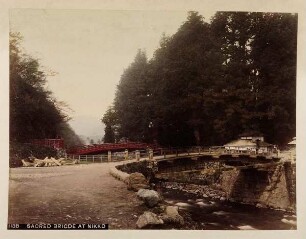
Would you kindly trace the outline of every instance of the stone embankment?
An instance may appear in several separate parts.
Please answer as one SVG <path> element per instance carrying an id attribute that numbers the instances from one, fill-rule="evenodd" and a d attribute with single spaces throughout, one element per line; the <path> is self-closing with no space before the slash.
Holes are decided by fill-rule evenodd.
<path id="1" fill-rule="evenodd" d="M 184 224 L 184 219 L 179 213 L 179 208 L 176 206 L 170 206 L 165 202 L 160 194 L 156 191 L 151 189 L 148 181 L 143 174 L 139 173 L 133 173 L 129 174 L 119 170 L 115 167 L 110 167 L 110 173 L 111 175 L 127 184 L 127 189 L 137 192 L 137 197 L 147 206 L 148 210 L 141 215 L 139 217 L 136 223 L 137 228 L 142 229 L 166 228 L 170 227 L 181 228 Z"/>
<path id="2" fill-rule="evenodd" d="M 288 160 L 260 162 L 244 165 L 243 161 L 230 165 L 225 162 L 211 161 L 199 158 L 194 160 L 190 160 L 186 157 L 171 163 L 161 162 L 158 166 L 158 171 L 155 176 L 161 180 L 169 182 L 182 183 L 181 186 L 186 185 L 181 189 L 197 193 L 201 189 L 203 196 L 212 194 L 211 198 L 221 198 L 240 203 L 255 205 L 259 207 L 264 207 L 292 211 L 296 211 L 296 188 L 295 163 Z M 188 190 L 194 184 L 199 185 L 193 190 Z"/>
<path id="3" fill-rule="evenodd" d="M 202 163 L 203 170 L 196 172 L 190 172 L 185 170 L 186 166 L 182 163 L 162 173 L 158 171 L 156 175 L 161 181 L 166 180 L 165 187 L 178 187 L 179 190 L 205 197 L 209 197 L 213 199 L 227 200 L 240 203 L 253 205 L 260 207 L 286 210 L 289 211 L 296 211 L 295 165 L 290 162 L 281 162 L 272 164 L 268 164 L 263 167 L 259 168 L 244 169 L 234 168 L 230 170 L 217 163 L 216 164 L 199 162 Z M 119 166 L 119 168 L 126 171 L 131 172 L 137 171 L 137 162 L 127 164 Z M 144 165 L 145 162 L 140 162 L 138 170 L 145 174 Z M 197 181 L 190 180 L 196 178 L 202 178 Z"/>
<path id="4" fill-rule="evenodd" d="M 156 173 L 161 183 L 164 188 L 179 190 L 183 192 L 193 194 L 201 198 L 206 198 L 214 200 L 227 201 L 253 205 L 260 208 L 268 208 L 296 212 L 295 201 L 295 165 L 289 162 L 283 162 L 268 164 L 263 167 L 257 168 L 227 168 L 222 165 L 209 163 L 207 165 L 202 162 L 204 168 L 197 173 L 200 175 L 194 175 L 198 172 L 192 172 L 186 171 L 186 167 L 183 162 L 179 165 L 175 165 L 174 169 Z M 151 186 L 145 176 L 149 175 L 147 171 L 147 161 L 144 160 L 140 162 L 126 162 L 111 169 L 110 173 L 127 184 L 127 188 L 136 192 L 139 199 L 142 200 L 148 209 L 138 218 L 137 225 L 138 228 L 174 228 L 181 229 L 191 225 L 187 215 L 185 211 L 179 211 L 178 205 L 170 205 L 162 199 L 162 195 L 153 190 L 150 190 Z M 191 178 L 200 178 L 195 184 L 190 181 Z"/>
<path id="5" fill-rule="evenodd" d="M 112 167 L 110 167 L 110 174 L 115 177 L 115 178 L 124 182 L 127 183 L 127 180 L 129 176 L 129 174 L 121 171 L 119 170 L 114 166 Z"/>
<path id="6" fill-rule="evenodd" d="M 285 162 L 265 169 L 266 170 L 238 170 L 224 171 L 220 178 L 220 187 L 226 194 L 226 196 L 229 200 L 243 203 L 256 205 L 258 207 L 262 207 L 278 209 L 282 209 L 290 211 L 296 211 L 295 184 L 295 166 L 289 162 Z"/>

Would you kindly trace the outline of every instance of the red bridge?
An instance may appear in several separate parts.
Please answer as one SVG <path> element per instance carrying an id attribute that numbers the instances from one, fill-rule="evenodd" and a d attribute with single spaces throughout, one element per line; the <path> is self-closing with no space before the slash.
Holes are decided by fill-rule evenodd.
<path id="1" fill-rule="evenodd" d="M 152 145 L 144 143 L 130 142 L 126 143 L 114 143 L 98 144 L 83 146 L 72 148 L 68 150 L 67 149 L 67 153 L 72 154 L 81 155 L 98 154 L 105 153 L 109 151 L 115 152 L 116 151 L 122 151 L 126 150 L 126 149 L 130 151 L 151 148 L 156 148 L 156 145 Z"/>

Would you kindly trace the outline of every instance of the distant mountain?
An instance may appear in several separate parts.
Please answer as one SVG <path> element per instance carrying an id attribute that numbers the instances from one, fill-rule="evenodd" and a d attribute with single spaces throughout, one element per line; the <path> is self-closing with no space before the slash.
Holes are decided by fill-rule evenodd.
<path id="1" fill-rule="evenodd" d="M 91 144 L 91 140 L 93 140 L 93 143 L 98 144 L 102 143 L 102 140 L 103 136 L 99 135 L 93 135 L 89 136 L 79 135 L 79 137 L 83 140 L 81 141 L 85 141 L 83 142 L 88 145 L 89 144 Z"/>
<path id="2" fill-rule="evenodd" d="M 104 130 L 105 126 L 102 123 L 99 118 L 90 116 L 75 116 L 69 123 L 79 137 L 83 140 L 85 144 L 90 144 L 91 139 L 92 140 L 96 143 L 100 143 L 103 138 L 104 134 Z"/>

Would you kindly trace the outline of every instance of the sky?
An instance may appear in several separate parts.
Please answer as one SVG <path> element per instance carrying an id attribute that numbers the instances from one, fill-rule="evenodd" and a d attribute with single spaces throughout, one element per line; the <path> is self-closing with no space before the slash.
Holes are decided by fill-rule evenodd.
<path id="1" fill-rule="evenodd" d="M 116 87 L 124 70 L 132 63 L 138 49 L 145 50 L 149 59 L 158 47 L 162 34 L 170 35 L 174 34 L 187 17 L 187 11 L 136 11 L 88 10 L 56 10 L 22 9 L 14 9 L 9 12 L 10 30 L 16 32 L 20 32 L 23 37 L 22 47 L 27 54 L 39 59 L 43 69 L 47 72 L 53 71 L 57 74 L 47 77 L 47 88 L 52 91 L 55 98 L 59 101 L 64 101 L 70 108 L 67 112 L 72 118 L 70 124 L 77 134 L 97 140 L 102 138 L 104 133 L 104 127 L 100 120 L 107 109 L 112 103 L 115 96 Z M 207 22 L 215 12 L 200 12 Z"/>

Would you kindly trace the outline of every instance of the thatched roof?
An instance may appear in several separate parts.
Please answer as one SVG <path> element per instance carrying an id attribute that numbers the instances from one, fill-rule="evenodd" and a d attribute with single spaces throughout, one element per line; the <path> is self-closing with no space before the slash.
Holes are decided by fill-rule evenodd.
<path id="1" fill-rule="evenodd" d="M 273 145 L 266 142 L 260 141 L 257 142 L 255 141 L 243 139 L 240 139 L 229 142 L 223 146 L 227 147 L 257 147 L 257 143 L 259 147 L 272 147 Z"/>
<path id="2" fill-rule="evenodd" d="M 223 146 L 230 147 L 242 147 L 240 146 L 248 147 L 253 146 L 251 147 L 256 147 L 256 143 L 251 140 L 247 140 L 237 139 L 239 140 L 235 140 L 228 143 Z"/>

